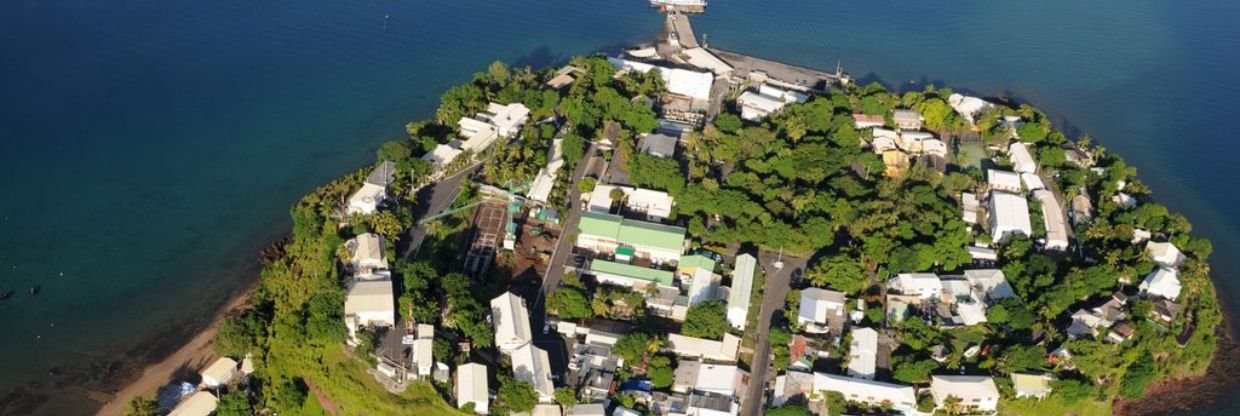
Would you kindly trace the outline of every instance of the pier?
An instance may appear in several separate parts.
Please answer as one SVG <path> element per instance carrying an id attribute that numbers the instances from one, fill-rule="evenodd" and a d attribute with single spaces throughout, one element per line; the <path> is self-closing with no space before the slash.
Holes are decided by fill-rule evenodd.
<path id="1" fill-rule="evenodd" d="M 743 78 L 765 78 L 764 82 L 798 90 L 816 92 L 824 92 L 833 86 L 843 86 L 851 83 L 851 78 L 841 70 L 831 73 L 729 51 L 716 48 L 707 47 L 707 50 L 734 68 L 733 76 Z"/>

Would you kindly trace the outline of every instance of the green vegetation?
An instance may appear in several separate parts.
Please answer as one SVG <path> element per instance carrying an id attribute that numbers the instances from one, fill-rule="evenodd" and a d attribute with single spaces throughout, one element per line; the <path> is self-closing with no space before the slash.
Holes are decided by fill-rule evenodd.
<path id="1" fill-rule="evenodd" d="M 680 334 L 687 336 L 716 340 L 722 339 L 723 334 L 728 331 L 729 325 L 726 319 L 727 313 L 726 301 L 718 300 L 713 300 L 700 303 L 689 308 Z"/>
<path id="2" fill-rule="evenodd" d="M 493 407 L 493 413 L 499 415 L 505 415 L 513 413 L 529 412 L 538 404 L 538 395 L 531 384 L 523 381 L 518 381 L 506 375 L 500 374 L 499 379 L 500 386 L 496 396 L 497 402 Z"/>
<path id="3" fill-rule="evenodd" d="M 253 409 L 251 404 L 245 394 L 240 392 L 233 392 L 220 395 L 217 407 L 216 416 L 248 416 L 253 414 Z"/>
<path id="4" fill-rule="evenodd" d="M 136 397 L 129 402 L 126 407 L 125 414 L 127 416 L 159 416 L 159 411 L 158 404 L 154 398 L 148 397 Z"/>

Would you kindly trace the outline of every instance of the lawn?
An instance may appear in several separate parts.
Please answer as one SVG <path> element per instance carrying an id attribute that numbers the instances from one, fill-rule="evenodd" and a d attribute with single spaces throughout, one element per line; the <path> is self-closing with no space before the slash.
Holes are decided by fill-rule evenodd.
<path id="1" fill-rule="evenodd" d="M 414 382 L 400 395 L 391 394 L 368 373 L 363 363 L 345 355 L 339 346 L 325 353 L 322 366 L 326 371 L 312 376 L 315 385 L 331 398 L 332 403 L 344 414 L 395 415 L 405 414 L 414 415 L 464 415 L 444 400 L 429 382 Z M 312 415 L 315 410 L 321 415 L 323 411 L 316 402 L 313 407 L 306 405 Z M 315 400 L 312 393 L 308 401 Z"/>
<path id="2" fill-rule="evenodd" d="M 998 413 L 1004 415 L 1027 416 L 1108 416 L 1112 414 L 1112 409 L 1109 402 L 1101 402 L 1089 400 L 1082 400 L 1076 403 L 1065 403 L 1059 398 L 1053 395 L 1041 401 L 1028 399 L 1008 400 L 1001 400 Z"/>

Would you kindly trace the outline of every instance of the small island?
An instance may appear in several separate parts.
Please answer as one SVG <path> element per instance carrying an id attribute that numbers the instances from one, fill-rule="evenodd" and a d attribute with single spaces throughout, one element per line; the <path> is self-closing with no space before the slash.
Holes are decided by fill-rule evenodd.
<path id="1" fill-rule="evenodd" d="M 690 37 L 665 36 L 666 41 L 613 56 L 576 57 L 559 69 L 510 68 L 500 61 L 444 94 L 433 119 L 408 124 L 406 136 L 380 145 L 376 163 L 317 189 L 292 207 L 293 232 L 267 252 L 261 278 L 247 306 L 224 319 L 213 343 L 217 362 L 202 371 L 202 384 L 178 386 L 173 414 L 214 414 L 781 415 L 902 414 L 1107 415 L 1116 401 L 1141 397 L 1157 382 L 1203 375 L 1213 356 L 1221 313 L 1209 272 L 1210 241 L 1193 235 L 1189 220 L 1154 201 L 1134 168 L 1087 137 L 1069 138 L 1033 106 L 927 86 L 898 94 L 880 84 L 856 85 L 843 71 L 821 72 L 697 45 Z M 161 406 L 149 397 L 129 402 L 129 414 L 158 414 Z M 668 31 L 687 26 L 687 16 L 671 14 Z"/>

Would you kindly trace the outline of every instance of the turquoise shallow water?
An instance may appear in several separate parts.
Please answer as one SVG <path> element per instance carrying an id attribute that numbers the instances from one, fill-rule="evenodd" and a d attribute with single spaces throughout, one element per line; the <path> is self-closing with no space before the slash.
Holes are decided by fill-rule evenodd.
<path id="1" fill-rule="evenodd" d="M 153 336 L 190 327 L 249 278 L 257 250 L 287 227 L 287 207 L 314 186 L 366 163 L 378 143 L 400 134 L 404 122 L 430 115 L 439 93 L 495 60 L 540 65 L 649 39 L 662 23 L 643 0 L 603 1 L 400 0 L 271 2 L 166 0 L 45 2 L 16 0 L 0 5 L 0 200 L 0 290 L 18 290 L 15 298 L 0 304 L 0 390 L 23 386 L 36 393 L 55 383 L 73 384 L 108 374 L 89 364 L 136 363 Z M 1240 3 L 1227 1 L 1170 2 L 1144 0 L 1052 1 L 771 1 L 715 0 L 694 26 L 714 46 L 809 66 L 833 68 L 838 60 L 855 76 L 897 84 L 936 82 L 987 95 L 1007 95 L 1031 102 L 1136 164 L 1160 200 L 1186 215 L 1216 243 L 1216 281 L 1230 305 L 1240 298 L 1237 221 L 1234 207 L 1239 205 L 1229 122 L 1240 105 L 1240 86 L 1231 69 L 1240 64 Z M 62 396 L 36 413 L 84 413 L 83 402 Z M 1199 414 L 1229 414 L 1240 409 L 1239 399 L 1224 397 L 1200 407 Z M 43 288 L 36 298 L 24 294 L 31 285 Z"/>

